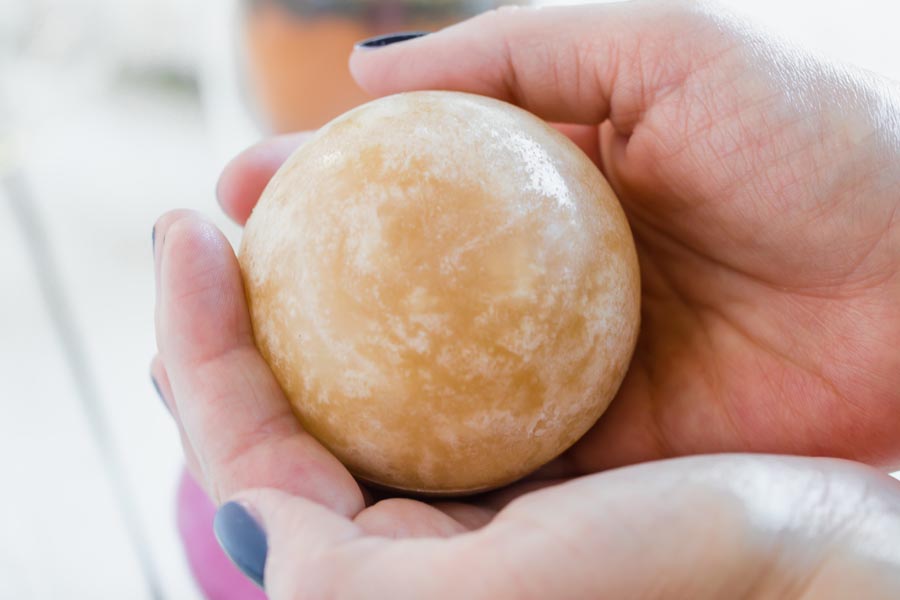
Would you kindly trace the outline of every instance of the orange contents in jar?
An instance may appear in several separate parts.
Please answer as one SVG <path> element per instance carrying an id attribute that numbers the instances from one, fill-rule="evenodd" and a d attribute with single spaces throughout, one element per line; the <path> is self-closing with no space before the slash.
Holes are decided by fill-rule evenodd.
<path id="1" fill-rule="evenodd" d="M 365 38 L 369 32 L 363 23 L 335 15 L 318 16 L 311 19 L 301 19 L 274 5 L 268 4 L 260 7 L 247 19 L 247 47 L 251 65 L 250 74 L 252 86 L 256 91 L 256 98 L 272 129 L 277 132 L 314 129 L 349 109 L 366 101 L 368 97 L 352 80 L 347 67 L 348 58 L 355 42 Z"/>
<path id="2" fill-rule="evenodd" d="M 272 131 L 279 132 L 315 129 L 348 110 L 371 99 L 352 79 L 347 66 L 348 59 L 355 43 L 370 37 L 400 30 L 435 30 L 467 17 L 473 11 L 462 3 L 445 2 L 438 11 L 430 13 L 408 9 L 413 5 L 402 1 L 393 3 L 368 3 L 369 9 L 356 12 L 344 10 L 303 10 L 287 8 L 272 0 L 264 1 L 256 0 L 247 7 L 245 31 L 252 100 L 262 112 L 263 119 Z"/>

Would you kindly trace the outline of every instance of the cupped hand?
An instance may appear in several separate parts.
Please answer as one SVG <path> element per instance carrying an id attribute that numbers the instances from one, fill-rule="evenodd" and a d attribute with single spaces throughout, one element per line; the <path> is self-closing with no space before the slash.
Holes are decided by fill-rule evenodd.
<path id="1" fill-rule="evenodd" d="M 636 237 L 643 277 L 642 333 L 630 372 L 613 404 L 596 426 L 544 476 L 573 476 L 636 462 L 694 453 L 736 451 L 823 454 L 894 467 L 900 460 L 894 417 L 900 400 L 900 232 L 896 217 L 900 196 L 900 102 L 896 88 L 874 77 L 818 61 L 704 4 L 634 2 L 618 5 L 494 12 L 417 40 L 352 55 L 351 67 L 360 84 L 375 95 L 415 89 L 455 89 L 510 100 L 555 123 L 579 144 L 607 176 L 622 201 Z M 316 591 L 394 590 L 398 595 L 464 595 L 467 590 L 511 591 L 500 587 L 521 580 L 520 595 L 634 595 L 727 596 L 731 590 L 815 590 L 883 582 L 881 566 L 897 564 L 878 531 L 896 532 L 896 488 L 863 468 L 829 460 L 732 457 L 683 459 L 600 474 L 519 496 L 551 481 L 537 479 L 475 502 L 431 504 L 391 498 L 369 506 L 350 474 L 300 427 L 253 342 L 237 264 L 230 246 L 216 229 L 193 213 L 175 212 L 159 220 L 156 239 L 158 289 L 156 378 L 181 430 L 189 466 L 218 502 L 250 488 L 275 488 L 240 495 L 269 533 L 271 555 L 265 581 L 273 597 L 319 596 Z M 262 144 L 242 155 L 225 172 L 220 187 L 221 204 L 241 223 L 271 175 L 300 140 L 291 135 Z"/>
<path id="2" fill-rule="evenodd" d="M 476 529 L 463 519 L 441 528 L 383 533 L 390 512 L 348 519 L 306 499 L 274 490 L 256 490 L 240 495 L 217 516 L 217 532 L 224 547 L 247 571 L 264 574 L 265 588 L 271 598 L 432 598 L 509 599 L 579 598 L 690 598 L 695 600 L 733 598 L 845 599 L 849 598 L 888 599 L 900 595 L 900 550 L 895 542 L 900 532 L 900 484 L 865 466 L 837 460 L 748 455 L 721 455 L 673 459 L 604 472 L 526 494 L 508 503 L 502 495 L 472 505 L 482 511 L 499 510 L 488 524 Z M 405 515 L 430 510 L 425 504 L 394 500 Z M 246 554 L 248 533 L 258 540 L 266 553 Z"/>
<path id="3" fill-rule="evenodd" d="M 634 2 L 613 5 L 544 9 L 502 9 L 419 39 L 352 55 L 350 65 L 358 82 L 375 96 L 414 89 L 449 89 L 480 93 L 513 102 L 558 125 L 583 148 L 610 180 L 628 215 L 636 240 L 642 272 L 642 330 L 632 367 L 615 401 L 599 423 L 568 456 L 574 474 L 670 456 L 719 451 L 747 451 L 839 456 L 895 469 L 900 463 L 900 442 L 895 425 L 900 396 L 900 100 L 897 86 L 866 73 L 824 63 L 705 3 Z M 266 181 L 297 140 L 288 136 L 244 153 L 225 174 L 221 197 L 226 210 L 242 222 Z"/>
<path id="4" fill-rule="evenodd" d="M 300 429 L 272 375 L 253 346 L 238 266 L 229 244 L 215 227 L 193 212 L 175 212 L 162 217 L 156 228 L 159 357 L 152 366 L 164 399 L 179 426 L 192 471 L 218 503 L 231 498 L 217 513 L 216 531 L 226 553 L 273 598 L 686 598 L 775 597 L 798 598 L 895 598 L 900 592 L 900 484 L 870 467 L 838 460 L 750 455 L 726 455 L 680 458 L 613 470 L 568 481 L 535 478 L 483 497 L 430 503 L 400 498 L 369 501 L 343 466 Z"/>

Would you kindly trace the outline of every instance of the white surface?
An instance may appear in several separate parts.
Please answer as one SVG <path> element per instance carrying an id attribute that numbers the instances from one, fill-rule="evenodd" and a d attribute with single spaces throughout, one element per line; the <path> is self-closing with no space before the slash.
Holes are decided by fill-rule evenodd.
<path id="1" fill-rule="evenodd" d="M 150 227 L 158 214 L 173 207 L 192 207 L 213 215 L 224 224 L 212 198 L 216 175 L 224 159 L 250 139 L 250 129 L 233 92 L 228 31 L 231 20 L 218 1 L 197 2 L 147 0 L 0 0 L 0 90 L 11 101 L 11 110 L 0 109 L 0 137 L 4 120 L 12 117 L 37 207 L 51 235 L 53 255 L 62 269 L 64 287 L 114 438 L 167 599 L 183 600 L 198 597 L 185 567 L 175 529 L 173 497 L 181 458 L 176 435 L 148 380 L 148 363 L 153 352 Z M 0 196 L 0 451 L 0 598 L 140 599 L 146 597 L 134 550 L 124 532 L 122 516 L 74 390 L 72 378 L 30 268 L 25 243 L 4 197 Z M 892 0 L 798 2 L 763 0 L 732 3 L 788 31 L 799 41 L 900 79 L 900 46 L 896 32 L 900 6 Z M 184 94 L 117 81 L 115 67 L 162 64 L 189 71 L 201 64 L 205 92 L 202 105 Z M 17 36 L 35 7 L 57 16 L 25 57 L 14 58 Z M 234 240 L 238 230 L 229 225 L 226 230 Z M 206 27 L 194 26 L 199 14 Z"/>
<path id="2" fill-rule="evenodd" d="M 140 599 L 146 597 L 136 557 L 124 532 L 121 516 L 77 398 L 72 394 L 73 382 L 57 339 L 47 318 L 22 237 L 4 196 L 0 195 L 0 254 L 3 258 L 2 278 L 6 292 L 0 295 L 0 377 L 3 387 L 0 424 L 0 479 L 3 483 L 0 522 L 0 598 L 84 598 L 115 597 Z"/>
<path id="3" fill-rule="evenodd" d="M 75 44 L 71 55 L 39 35 L 26 41 L 27 52 L 4 54 L 0 38 L 0 145 L 6 149 L 10 130 L 56 262 L 60 268 L 65 295 L 116 449 L 164 597 L 185 600 L 199 597 L 186 565 L 176 529 L 174 496 L 182 461 L 176 430 L 150 384 L 148 365 L 154 351 L 151 228 L 158 215 L 171 208 L 188 206 L 214 216 L 233 239 L 237 230 L 219 213 L 214 200 L 215 181 L 224 159 L 252 141 L 246 119 L 234 118 L 235 106 L 211 128 L 196 95 L 123 76 L 138 62 L 154 70 L 167 61 L 166 51 L 177 55 L 176 72 L 201 61 L 187 50 L 201 47 L 222 60 L 210 64 L 208 79 L 223 94 L 234 81 L 220 81 L 230 59 L 229 16 L 217 1 L 216 25 L 223 30 L 209 33 L 212 44 L 203 43 L 203 36 L 160 53 L 146 47 L 147 32 L 137 37 L 139 44 L 120 54 L 111 49 L 124 32 L 96 40 L 96 47 Z M 118 502 L 83 410 L 65 356 L 36 283 L 24 240 L 5 197 L 0 196 L 0 381 L 0 478 L 4 490 L 0 514 L 0 598 L 142 599 L 150 596 Z M 69 5 L 70 21 L 53 18 L 50 31 L 76 25 L 81 15 Z M 162 15 L 150 22 L 170 34 L 180 19 Z M 106 18 L 122 17 L 120 3 Z M 53 2 L 39 2 L 31 9 L 47 8 Z M 98 9 L 101 1 L 80 3 Z"/>
<path id="4" fill-rule="evenodd" d="M 146 98 L 100 97 L 84 98 L 70 92 L 64 110 L 46 110 L 20 145 L 37 211 L 43 219 L 80 337 L 120 459 L 130 476 L 128 480 L 167 598 L 195 597 L 175 531 L 174 492 L 181 458 L 176 431 L 149 384 L 148 362 L 153 350 L 152 313 L 153 293 L 150 229 L 157 214 L 170 204 L 211 210 L 212 167 L 202 159 L 208 154 L 197 114 Z M 44 303 L 24 274 L 9 271 L 31 267 L 20 255 L 3 254 L 2 277 L 17 292 L 4 294 L 1 352 L 3 365 L 13 372 L 2 378 L 7 392 L 1 422 L 19 433 L 0 436 L 0 451 L 5 456 L 22 456 L 9 488 L 26 494 L 8 515 L 42 524 L 37 538 L 29 525 L 18 534 L 0 528 L 0 539 L 31 541 L 32 545 L 23 555 L 41 586 L 29 594 L 0 597 L 35 598 L 141 598 L 143 582 L 121 522 L 121 508 L 109 499 L 108 481 L 83 418 L 68 367 L 59 352 L 56 334 L 50 328 Z M 61 80 L 58 73 L 39 73 L 32 68 L 28 75 L 34 94 L 53 98 Z M 160 131 L 155 121 L 171 124 Z M 15 221 L 2 219 L 7 228 Z"/>

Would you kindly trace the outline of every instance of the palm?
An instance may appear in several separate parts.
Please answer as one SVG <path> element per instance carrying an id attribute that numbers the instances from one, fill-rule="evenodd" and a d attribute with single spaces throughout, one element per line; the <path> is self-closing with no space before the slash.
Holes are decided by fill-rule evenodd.
<path id="1" fill-rule="evenodd" d="M 735 597 L 895 597 L 897 553 L 891 541 L 900 524 L 893 506 L 897 498 L 896 482 L 866 467 L 836 460 L 740 455 L 692 457 L 646 464 L 581 478 L 509 500 L 509 492 L 475 505 L 447 504 L 432 505 L 406 500 L 384 500 L 348 519 L 308 500 L 271 490 L 244 491 L 238 497 L 261 511 L 269 536 L 270 553 L 265 568 L 265 587 L 271 597 L 497 598 L 668 597 L 712 598 Z"/>
<path id="2" fill-rule="evenodd" d="M 703 95 L 702 89 L 726 89 L 745 59 L 727 55 L 686 80 L 684 88 L 647 111 L 643 120 L 623 133 L 609 121 L 600 126 L 594 157 L 611 180 L 630 217 L 642 267 L 642 330 L 632 367 L 611 409 L 570 455 L 580 472 L 669 456 L 716 451 L 783 452 L 840 456 L 886 465 L 897 464 L 896 443 L 889 422 L 898 398 L 890 383 L 892 347 L 900 337 L 900 321 L 895 310 L 897 279 L 888 235 L 897 200 L 870 184 L 897 169 L 856 146 L 836 160 L 832 148 L 846 147 L 845 137 L 867 135 L 865 121 L 854 121 L 854 132 L 826 106 L 811 115 L 798 114 L 791 105 L 819 92 L 811 88 L 778 93 L 777 73 L 744 79 L 745 87 L 731 97 Z"/>

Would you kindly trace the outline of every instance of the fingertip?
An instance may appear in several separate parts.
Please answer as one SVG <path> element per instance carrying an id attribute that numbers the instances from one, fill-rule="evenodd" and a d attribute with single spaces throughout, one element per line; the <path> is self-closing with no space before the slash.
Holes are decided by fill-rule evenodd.
<path id="1" fill-rule="evenodd" d="M 368 535 L 381 536 L 391 538 L 434 537 L 450 537 L 466 532 L 467 528 L 451 516 L 436 507 L 419 501 L 403 498 L 387 498 L 360 512 L 354 519 L 354 524 Z"/>
<path id="2" fill-rule="evenodd" d="M 202 360 L 204 356 L 215 353 L 236 344 L 243 344 L 252 337 L 243 292 L 243 285 L 237 260 L 228 240 L 214 225 L 197 213 L 177 220 L 168 227 L 160 260 L 160 349 L 166 361 Z"/>
<path id="3" fill-rule="evenodd" d="M 359 536 L 363 533 L 363 529 L 348 516 L 340 513 L 316 500 L 287 492 L 281 489 L 264 487 L 241 490 L 230 496 L 225 504 L 236 504 L 242 507 L 259 525 L 262 530 L 267 532 L 275 546 L 298 545 L 303 548 L 304 553 L 311 552 Z M 298 559 L 301 557 L 287 555 L 283 558 Z"/>
<path id="4" fill-rule="evenodd" d="M 244 150 L 230 161 L 224 168 L 216 185 L 216 197 L 224 212 L 237 223 L 243 225 L 249 217 L 253 209 L 272 177 L 288 157 L 301 145 L 312 136 L 314 132 L 300 132 L 266 139 Z"/>
<path id="5" fill-rule="evenodd" d="M 159 217 L 153 225 L 152 234 L 154 257 L 157 262 L 160 257 L 168 229 L 176 222 L 181 219 L 196 214 L 195 211 L 187 209 L 175 209 L 166 212 Z"/>
<path id="6" fill-rule="evenodd" d="M 155 315 L 155 323 L 157 342 L 157 346 L 160 346 L 159 314 L 161 282 L 161 266 L 163 250 L 168 230 L 174 223 L 180 219 L 188 217 L 195 213 L 186 209 L 177 209 L 168 211 L 159 217 L 154 224 L 152 230 L 154 274 L 156 300 Z"/>
<path id="7" fill-rule="evenodd" d="M 348 58 L 348 68 L 352 78 L 361 89 L 370 94 L 374 92 L 369 88 L 366 76 L 366 63 L 365 56 L 367 53 L 355 47 Z"/>
<path id="8" fill-rule="evenodd" d="M 224 168 L 217 182 L 215 191 L 216 197 L 221 207 L 227 216 L 240 225 L 245 223 L 272 174 L 266 172 L 256 159 L 254 152 L 254 146 L 233 158 Z"/>
<path id="9" fill-rule="evenodd" d="M 591 161 L 600 166 L 601 164 L 600 158 L 599 135 L 598 127 L 594 125 L 589 125 L 565 123 L 551 123 L 550 125 L 567 137 L 580 148 Z"/>
<path id="10" fill-rule="evenodd" d="M 228 501 L 220 506 L 216 512 L 213 522 L 214 534 L 221 547 L 232 562 L 250 579 L 260 587 L 264 587 L 264 575 L 269 549 L 266 531 L 263 527 L 260 519 L 246 503 L 235 501 Z"/>
<path id="11" fill-rule="evenodd" d="M 221 250 L 224 245 L 230 247 L 229 242 L 216 226 L 200 213 L 191 213 L 182 216 L 169 224 L 165 231 L 166 242 L 162 251 L 167 258 L 169 254 L 175 254 L 188 258 L 197 258 L 205 252 Z"/>
<path id="12" fill-rule="evenodd" d="M 452 85 L 448 85 L 442 77 L 435 78 L 429 77 L 429 65 L 441 66 L 444 61 L 446 44 L 434 44 L 432 39 L 438 33 L 443 40 L 452 26 L 437 32 L 408 38 L 398 34 L 402 42 L 372 48 L 361 45 L 370 40 L 365 40 L 355 46 L 348 60 L 348 68 L 354 80 L 361 89 L 370 95 L 376 97 L 402 92 L 435 87 L 435 83 L 441 83 L 440 88 L 455 89 Z"/>

